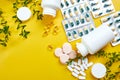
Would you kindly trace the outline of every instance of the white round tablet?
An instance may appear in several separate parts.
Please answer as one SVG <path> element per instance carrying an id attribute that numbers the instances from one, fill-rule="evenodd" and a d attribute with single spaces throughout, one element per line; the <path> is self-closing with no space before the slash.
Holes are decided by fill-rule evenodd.
<path id="1" fill-rule="evenodd" d="M 26 21 L 26 20 L 30 19 L 30 18 L 32 14 L 29 8 L 25 7 L 22 7 L 18 9 L 17 14 L 18 19 L 22 21 Z"/>
<path id="2" fill-rule="evenodd" d="M 70 43 L 64 43 L 62 49 L 63 47 L 63 52 L 66 54 L 68 54 L 72 51 L 72 47 Z"/>
<path id="3" fill-rule="evenodd" d="M 56 48 L 55 51 L 55 56 L 60 57 L 63 53 L 62 49 L 60 48 Z"/>
<path id="4" fill-rule="evenodd" d="M 93 65 L 92 68 L 92 72 L 91 70 L 92 75 L 96 78 L 103 78 L 106 74 L 106 68 L 103 64 L 99 63 L 97 63 Z"/>
<path id="5" fill-rule="evenodd" d="M 60 62 L 63 64 L 67 64 L 65 63 L 69 61 L 69 56 L 66 54 L 62 54 L 60 57 Z"/>

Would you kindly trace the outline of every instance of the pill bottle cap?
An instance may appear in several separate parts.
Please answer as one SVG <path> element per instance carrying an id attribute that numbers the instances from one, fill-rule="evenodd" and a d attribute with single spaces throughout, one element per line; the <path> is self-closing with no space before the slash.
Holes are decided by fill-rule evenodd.
<path id="1" fill-rule="evenodd" d="M 43 16 L 45 14 L 50 15 L 54 17 L 56 16 L 56 10 L 52 8 L 45 7 L 44 9 L 43 7 Z"/>
<path id="2" fill-rule="evenodd" d="M 86 56 L 88 54 L 88 50 L 84 44 L 82 43 L 78 43 L 76 44 L 77 46 L 78 51 L 82 56 Z"/>
<path id="3" fill-rule="evenodd" d="M 91 72 L 94 77 L 97 78 L 103 78 L 106 74 L 106 68 L 103 64 L 99 63 L 97 63 L 93 65 L 92 68 Z"/>

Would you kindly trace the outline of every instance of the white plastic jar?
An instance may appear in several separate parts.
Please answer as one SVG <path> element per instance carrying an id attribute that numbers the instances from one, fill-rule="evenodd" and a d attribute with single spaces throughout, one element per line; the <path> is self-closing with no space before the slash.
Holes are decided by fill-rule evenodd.
<path id="1" fill-rule="evenodd" d="M 113 40 L 115 36 L 113 32 L 109 27 L 105 25 L 101 25 L 101 26 L 97 28 L 93 31 L 87 35 L 83 36 L 81 42 L 82 43 L 77 43 L 76 45 L 78 50 L 78 54 L 79 53 L 83 56 L 85 56 L 89 54 L 87 53 L 93 54 L 100 50 L 101 49 L 106 45 Z"/>
<path id="2" fill-rule="evenodd" d="M 61 1 L 59 0 L 42 0 L 42 3 L 41 4 L 43 8 L 43 16 L 45 14 L 50 15 L 54 17 L 56 16 L 56 10 L 60 8 L 60 5 Z"/>

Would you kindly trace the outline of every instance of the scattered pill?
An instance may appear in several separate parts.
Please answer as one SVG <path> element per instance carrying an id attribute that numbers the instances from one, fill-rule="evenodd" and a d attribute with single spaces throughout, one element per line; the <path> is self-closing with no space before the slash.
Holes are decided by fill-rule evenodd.
<path id="1" fill-rule="evenodd" d="M 85 72 L 81 71 L 80 70 L 80 74 L 83 76 L 86 76 Z"/>
<path id="2" fill-rule="evenodd" d="M 81 80 L 85 80 L 86 78 L 83 76 L 82 76 L 77 77 Z"/>
<path id="3" fill-rule="evenodd" d="M 62 54 L 60 57 L 60 61 L 62 64 L 66 64 L 69 60 L 69 56 L 66 54 Z"/>
<path id="4" fill-rule="evenodd" d="M 70 59 L 75 59 L 77 57 L 77 53 L 73 50 L 68 54 Z"/>
<path id="5" fill-rule="evenodd" d="M 78 78 L 78 74 L 77 74 L 74 72 L 72 72 L 72 75 L 77 78 Z"/>
<path id="6" fill-rule="evenodd" d="M 68 54 L 72 51 L 72 47 L 70 43 L 64 43 L 62 49 L 63 47 L 63 52 L 66 54 Z"/>
<path id="7" fill-rule="evenodd" d="M 27 21 L 29 19 L 31 19 L 29 18 L 33 15 L 32 14 L 29 8 L 25 7 L 22 7 L 18 9 L 17 14 L 18 19 L 22 21 Z"/>
<path id="8" fill-rule="evenodd" d="M 73 70 L 74 69 L 70 66 L 67 66 L 68 70 L 72 72 Z"/>
<path id="9" fill-rule="evenodd" d="M 63 54 L 63 52 L 61 48 L 56 48 L 55 50 L 55 54 L 58 58 L 59 57 Z"/>
<path id="10" fill-rule="evenodd" d="M 91 71 L 92 75 L 96 78 L 103 78 L 106 74 L 106 68 L 103 64 L 99 63 L 95 63 L 97 64 L 94 64 Z"/>
<path id="11" fill-rule="evenodd" d="M 75 69 L 72 71 L 75 72 L 77 74 L 79 74 L 79 71 Z"/>
<path id="12" fill-rule="evenodd" d="M 93 62 L 91 62 L 87 64 L 87 67 L 89 67 L 93 65 Z"/>
<path id="13" fill-rule="evenodd" d="M 81 70 L 80 67 L 76 66 L 74 68 L 79 71 Z"/>

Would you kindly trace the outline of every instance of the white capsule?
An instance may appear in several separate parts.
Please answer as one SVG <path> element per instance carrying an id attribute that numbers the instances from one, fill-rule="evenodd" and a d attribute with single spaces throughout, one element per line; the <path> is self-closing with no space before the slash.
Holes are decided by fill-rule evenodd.
<path id="1" fill-rule="evenodd" d="M 86 76 L 86 73 L 82 71 L 78 72 L 83 76 Z"/>
<path id="2" fill-rule="evenodd" d="M 84 69 L 88 70 L 86 69 L 88 69 L 87 64 L 83 63 L 82 66 L 83 64 Z"/>
<path id="3" fill-rule="evenodd" d="M 79 74 L 79 71 L 75 69 L 72 71 L 75 72 L 77 74 Z"/>
<path id="4" fill-rule="evenodd" d="M 77 78 L 78 78 L 78 74 L 77 74 L 74 72 L 72 72 L 72 75 Z"/>
<path id="5" fill-rule="evenodd" d="M 77 70 L 80 70 L 80 67 L 77 66 L 73 67 Z"/>
<path id="6" fill-rule="evenodd" d="M 87 67 L 89 67 L 93 65 L 93 62 L 91 62 L 87 64 Z"/>
<path id="7" fill-rule="evenodd" d="M 72 64 L 76 66 L 77 64 L 78 63 L 73 61 Z"/>
<path id="8" fill-rule="evenodd" d="M 81 64 L 81 59 L 78 59 L 78 66 L 82 65 Z"/>
<path id="9" fill-rule="evenodd" d="M 80 65 L 81 70 L 84 71 L 84 69 L 83 65 Z"/>
<path id="10" fill-rule="evenodd" d="M 72 64 L 68 66 L 70 66 L 70 67 L 74 68 L 75 66 Z"/>
<path id="11" fill-rule="evenodd" d="M 88 64 L 88 58 L 86 58 L 88 57 L 84 58 L 84 63 L 87 64 Z"/>
<path id="12" fill-rule="evenodd" d="M 85 80 L 86 78 L 87 77 L 81 76 L 77 77 L 81 80 Z"/>
<path id="13" fill-rule="evenodd" d="M 73 70 L 73 68 L 69 66 L 67 66 L 68 70 L 72 72 Z"/>

